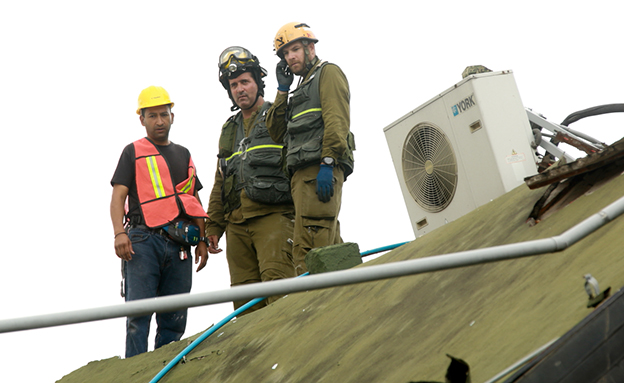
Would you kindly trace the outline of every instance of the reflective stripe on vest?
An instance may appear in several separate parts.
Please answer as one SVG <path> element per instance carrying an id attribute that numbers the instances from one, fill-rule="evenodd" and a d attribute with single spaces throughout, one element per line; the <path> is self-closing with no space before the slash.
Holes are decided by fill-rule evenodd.
<path id="1" fill-rule="evenodd" d="M 310 108 L 312 109 L 305 110 L 293 116 L 292 119 L 294 119 L 299 117 L 305 114 L 312 112 L 317 112 L 315 111 L 322 112 L 322 109 L 320 108 Z"/>
<path id="2" fill-rule="evenodd" d="M 137 192 L 141 210 L 146 225 L 152 228 L 161 227 L 175 220 L 179 215 L 183 213 L 192 218 L 203 218 L 207 217 L 201 205 L 194 195 L 195 189 L 195 169 L 192 159 L 189 157 L 188 172 L 188 177 L 174 188 L 169 168 L 164 158 L 158 151 L 155 145 L 145 138 L 134 142 Z M 178 199 L 182 204 L 183 212 L 178 205 Z"/>
<path id="3" fill-rule="evenodd" d="M 267 148 L 273 148 L 282 149 L 284 145 L 276 145 L 267 144 L 263 145 L 259 145 L 252 147 L 245 149 L 247 150 L 242 151 L 238 151 L 234 153 L 225 160 L 229 161 L 236 156 L 258 149 Z"/>
<path id="4" fill-rule="evenodd" d="M 166 195 L 158 167 L 156 156 L 149 156 L 145 158 L 148 169 L 156 198 L 161 198 Z"/>
<path id="5" fill-rule="evenodd" d="M 179 190 L 180 192 L 184 193 L 188 193 L 192 190 L 194 189 L 195 181 L 195 174 L 194 167 L 189 167 L 189 178 L 188 178 L 185 183 L 184 181 L 182 186 Z"/>

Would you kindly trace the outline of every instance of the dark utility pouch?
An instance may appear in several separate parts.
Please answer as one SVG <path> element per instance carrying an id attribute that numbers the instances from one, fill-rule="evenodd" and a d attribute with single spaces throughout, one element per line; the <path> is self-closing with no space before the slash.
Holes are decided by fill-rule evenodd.
<path id="1" fill-rule="evenodd" d="M 200 236 L 199 227 L 187 221 L 177 221 L 163 228 L 175 242 L 185 246 L 194 246 L 198 244 Z"/>
<path id="2" fill-rule="evenodd" d="M 256 202 L 272 205 L 283 204 L 288 204 L 292 203 L 292 197 L 290 191 L 290 181 L 284 177 L 252 177 L 248 181 L 245 190 L 247 197 Z"/>

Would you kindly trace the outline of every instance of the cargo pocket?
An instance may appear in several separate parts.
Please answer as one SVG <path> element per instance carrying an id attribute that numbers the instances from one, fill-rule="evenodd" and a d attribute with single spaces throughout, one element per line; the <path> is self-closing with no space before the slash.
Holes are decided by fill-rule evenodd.
<path id="1" fill-rule="evenodd" d="M 246 161 L 247 160 L 249 165 L 255 167 L 265 166 L 270 167 L 280 167 L 281 161 L 281 149 L 275 148 L 270 148 L 268 149 L 258 149 L 248 152 Z"/>
<path id="2" fill-rule="evenodd" d="M 249 178 L 245 191 L 247 197 L 254 201 L 267 204 L 284 204 L 293 202 L 290 192 L 290 183 L 286 178 L 270 177 L 256 177 L 258 176 Z"/>
<path id="3" fill-rule="evenodd" d="M 341 199 L 341 193 L 342 183 L 338 183 L 335 176 L 333 178 L 334 190 L 334 194 L 328 202 L 321 202 L 316 193 L 316 176 L 304 178 L 301 193 L 301 216 L 304 218 L 333 220 L 337 217 L 340 209 Z M 317 169 L 319 167 L 311 167 Z"/>
<path id="4" fill-rule="evenodd" d="M 322 137 L 319 136 L 313 137 L 302 145 L 292 148 L 288 148 L 287 155 L 287 163 L 289 168 L 293 169 L 297 169 L 308 164 L 320 163 L 322 147 Z"/>

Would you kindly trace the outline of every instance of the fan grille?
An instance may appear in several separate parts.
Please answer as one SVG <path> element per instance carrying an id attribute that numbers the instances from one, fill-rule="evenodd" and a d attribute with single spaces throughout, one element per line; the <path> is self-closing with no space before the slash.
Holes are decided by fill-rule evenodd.
<path id="1" fill-rule="evenodd" d="M 435 213 L 444 210 L 452 201 L 457 185 L 457 164 L 453 150 L 445 134 L 433 124 L 422 123 L 415 126 L 408 135 L 403 148 L 402 157 L 403 173 L 406 185 L 415 201 L 426 211 Z"/>

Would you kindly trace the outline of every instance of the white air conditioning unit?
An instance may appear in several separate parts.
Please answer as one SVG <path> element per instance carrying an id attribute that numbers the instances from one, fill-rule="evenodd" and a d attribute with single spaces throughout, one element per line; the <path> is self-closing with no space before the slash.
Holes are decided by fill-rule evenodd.
<path id="1" fill-rule="evenodd" d="M 530 145 L 533 138 L 528 119 L 511 70 L 471 75 L 388 126 L 384 130 L 414 231 L 418 237 L 462 216 L 520 185 L 526 177 L 537 173 L 535 154 Z"/>

